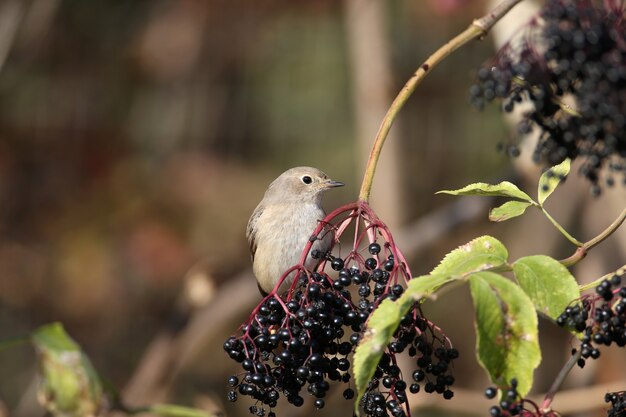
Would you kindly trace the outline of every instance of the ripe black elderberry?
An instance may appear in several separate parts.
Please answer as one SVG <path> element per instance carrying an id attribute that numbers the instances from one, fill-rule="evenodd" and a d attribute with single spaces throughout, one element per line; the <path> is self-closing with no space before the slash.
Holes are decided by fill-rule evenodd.
<path id="1" fill-rule="evenodd" d="M 486 398 L 491 399 L 495 398 L 495 397 L 497 393 L 497 389 L 493 387 L 490 387 L 485 390 L 485 394 Z"/>
<path id="2" fill-rule="evenodd" d="M 547 0 L 540 13 L 541 19 L 534 19 L 523 39 L 510 42 L 500 50 L 495 58 L 478 71 L 476 84 L 469 90 L 471 102 L 479 108 L 496 99 L 502 100 L 504 111 L 510 112 L 520 103 L 527 100 L 534 106 L 524 114 L 518 130 L 523 136 L 536 127 L 541 134 L 533 156 L 536 162 L 543 161 L 553 166 L 567 158 L 584 160 L 579 172 L 592 183 L 592 194 L 600 193 L 600 171 L 604 169 L 606 186 L 615 184 L 614 176 L 619 175 L 626 181 L 626 41 L 626 23 L 623 3 L 588 0 Z M 574 111 L 562 104 L 566 96 L 575 100 Z M 514 144 L 507 149 L 512 156 L 519 155 L 519 149 Z"/>
<path id="3" fill-rule="evenodd" d="M 272 292 L 256 307 L 238 335 L 230 337 L 224 344 L 224 349 L 231 358 L 241 364 L 243 371 L 240 375 L 228 377 L 227 385 L 233 388 L 228 394 L 228 399 L 235 402 L 239 396 L 252 397 L 254 404 L 249 411 L 258 416 L 275 407 L 281 396 L 296 407 L 304 405 L 303 391 L 315 398 L 312 405 L 321 410 L 325 405 L 324 399 L 332 383 L 350 384 L 351 355 L 360 340 L 369 314 L 386 298 L 397 298 L 403 293 L 407 282 L 412 276 L 402 254 L 395 246 L 387 228 L 363 201 L 340 208 L 328 215 L 312 235 L 320 237 L 324 233 L 331 233 L 335 243 L 350 222 L 355 222 L 360 233 L 350 251 L 342 256 L 318 252 L 310 254 L 321 262 L 315 271 L 308 270 L 304 265 L 296 265 L 290 271 L 296 276 L 286 294 Z M 412 375 L 449 400 L 453 395 L 452 361 L 459 355 L 442 332 L 423 316 L 417 303 L 402 320 L 379 364 L 361 405 L 368 416 L 404 416 L 410 414 L 406 391 L 419 392 L 420 386 L 412 380 L 409 388 L 396 363 L 396 355 L 405 351 L 415 359 L 416 371 Z M 344 398 L 350 400 L 356 395 L 349 386 L 343 392 Z M 334 280 L 325 271 L 326 264 L 338 274 Z M 304 250 L 310 251 L 314 238 Z M 276 288 L 287 278 L 285 273 Z M 353 283 L 355 292 L 348 291 Z M 379 391 L 382 382 L 385 391 Z"/>
<path id="4" fill-rule="evenodd" d="M 517 390 L 517 379 L 512 379 L 509 387 L 500 387 L 502 395 L 498 404 L 491 407 L 489 411 L 492 417 L 509 417 L 519 415 L 525 417 L 557 417 L 560 415 L 557 412 L 550 409 L 545 410 L 540 408 L 536 403 L 529 399 L 521 397 Z M 490 387 L 485 390 L 485 396 L 489 399 L 493 399 L 497 394 L 497 388 Z"/>
<path id="5" fill-rule="evenodd" d="M 602 345 L 608 346 L 615 344 L 620 347 L 626 346 L 626 287 L 620 287 L 622 271 L 603 281 L 596 287 L 595 294 L 584 296 L 579 304 L 567 307 L 563 313 L 556 320 L 557 324 L 582 333 L 580 351 L 580 358 L 577 363 L 581 368 L 585 366 L 586 359 L 598 359 L 601 353 L 598 347 Z M 571 354 L 578 353 L 575 348 Z"/>
<path id="6" fill-rule="evenodd" d="M 368 248 L 369 253 L 372 255 L 377 255 L 379 252 L 380 254 L 381 249 L 380 245 L 377 243 L 371 243 Z"/>
<path id="7" fill-rule="evenodd" d="M 619 392 L 613 392 L 605 394 L 605 402 L 609 403 L 610 402 L 612 406 L 607 412 L 608 417 L 624 417 L 626 414 L 626 391 L 621 391 Z"/>

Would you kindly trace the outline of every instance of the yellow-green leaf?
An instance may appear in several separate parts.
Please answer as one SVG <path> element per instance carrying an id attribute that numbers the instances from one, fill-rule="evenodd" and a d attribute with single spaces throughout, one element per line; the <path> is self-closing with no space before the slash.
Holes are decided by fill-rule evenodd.
<path id="1" fill-rule="evenodd" d="M 374 311 L 368 321 L 363 338 L 355 350 L 353 369 L 357 394 L 357 399 L 355 403 L 355 410 L 358 414 L 358 406 L 365 391 L 387 346 L 390 342 L 403 316 L 409 312 L 417 303 L 437 290 L 443 285 L 455 279 L 453 276 L 435 275 L 427 275 L 414 278 L 410 281 L 407 288 L 402 295 L 394 302 L 388 299 L 384 300 Z"/>
<path id="2" fill-rule="evenodd" d="M 514 378 L 518 380 L 518 391 L 522 397 L 528 393 L 532 385 L 533 372 L 542 359 L 538 343 L 537 316 L 532 302 L 519 286 L 502 276 L 492 272 L 480 272 L 470 276 L 469 282 L 476 313 L 475 322 L 477 337 L 477 356 L 480 363 L 489 375 L 493 383 L 499 386 L 508 386 Z"/>
<path id="3" fill-rule="evenodd" d="M 474 183 L 460 189 L 454 190 L 446 190 L 438 191 L 437 194 L 444 193 L 442 194 L 459 195 L 482 196 L 491 196 L 508 197 L 518 199 L 532 203 L 534 202 L 531 197 L 521 190 L 515 185 L 509 182 L 505 181 L 495 185 L 484 183 Z"/>
<path id="4" fill-rule="evenodd" d="M 515 276 L 521 287 L 533 302 L 537 311 L 554 320 L 559 316 L 572 301 L 580 297 L 580 292 L 577 282 L 568 269 L 555 259 L 544 255 L 536 255 L 518 259 L 513 265 Z"/>
<path id="5" fill-rule="evenodd" d="M 375 310 L 370 317 L 362 338 L 355 351 L 353 365 L 355 385 L 357 390 L 357 398 L 355 402 L 355 412 L 358 416 L 358 406 L 363 395 L 375 371 L 379 361 L 401 320 L 400 309 L 398 305 L 389 299 L 385 299 Z"/>
<path id="6" fill-rule="evenodd" d="M 60 323 L 53 323 L 39 328 L 31 336 L 31 340 L 38 354 L 39 369 L 41 374 L 41 383 L 39 387 L 38 398 L 43 407 L 52 415 L 56 417 L 89 417 L 98 415 L 103 401 L 103 392 L 100 380 L 89 360 L 80 347 L 65 331 Z"/>
<path id="7" fill-rule="evenodd" d="M 489 220 L 495 222 L 499 222 L 507 220 L 519 216 L 525 212 L 526 208 L 533 204 L 525 201 L 508 201 L 502 205 L 491 210 L 489 216 Z"/>
<path id="8" fill-rule="evenodd" d="M 447 276 L 460 275 L 466 275 L 470 273 L 497 268 L 507 263 L 508 253 L 504 245 L 496 239 L 490 236 L 482 236 L 467 243 L 447 254 L 441 262 L 431 273 L 431 275 L 443 275 Z"/>
<path id="9" fill-rule="evenodd" d="M 551 168 L 544 172 L 540 178 L 538 186 L 538 198 L 539 204 L 543 205 L 544 202 L 552 193 L 563 179 L 567 176 L 570 170 L 570 159 L 566 158 L 562 163 Z"/>

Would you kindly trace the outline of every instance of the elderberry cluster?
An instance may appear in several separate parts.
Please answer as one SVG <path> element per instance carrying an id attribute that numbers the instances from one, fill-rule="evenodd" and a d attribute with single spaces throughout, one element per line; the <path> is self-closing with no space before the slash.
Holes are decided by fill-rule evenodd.
<path id="1" fill-rule="evenodd" d="M 519 415 L 523 409 L 523 405 L 522 400 L 517 391 L 517 379 L 512 379 L 510 388 L 504 390 L 502 398 L 498 405 L 492 406 L 490 409 L 490 414 L 492 417 L 511 416 Z M 488 399 L 492 399 L 496 397 L 498 390 L 494 387 L 490 387 L 485 390 L 485 395 Z"/>
<path id="2" fill-rule="evenodd" d="M 557 324 L 582 333 L 580 357 L 577 364 L 582 368 L 585 364 L 587 358 L 596 359 L 601 356 L 598 346 L 604 345 L 608 346 L 615 344 L 620 347 L 626 346 L 626 287 L 620 287 L 621 277 L 616 274 L 609 280 L 603 280 L 596 288 L 596 294 L 583 298 L 582 303 L 577 305 L 567 307 L 563 313 L 556 320 Z M 575 348 L 572 353 L 576 353 Z"/>
<path id="3" fill-rule="evenodd" d="M 291 404 L 299 407 L 305 402 L 300 393 L 303 387 L 316 398 L 314 404 L 316 408 L 324 408 L 324 398 L 330 386 L 328 381 L 350 381 L 350 375 L 346 372 L 351 365 L 347 357 L 358 340 L 358 333 L 353 333 L 344 341 L 344 325 L 358 332 L 366 316 L 355 311 L 348 292 L 338 293 L 332 289 L 332 283 L 325 274 L 313 273 L 311 283 L 296 293 L 295 298 L 283 304 L 276 298 L 268 298 L 259 307 L 252 322 L 242 326 L 243 336 L 239 338 L 231 337 L 223 345 L 231 358 L 241 363 L 244 373 L 241 380 L 236 376 L 229 377 L 228 385 L 234 388 L 228 394 L 229 401 L 235 401 L 238 394 L 251 397 L 271 409 L 275 406 L 282 393 Z M 265 411 L 261 404 L 250 409 L 252 413 L 262 416 Z M 348 388 L 343 395 L 350 397 L 354 394 Z"/>
<path id="4" fill-rule="evenodd" d="M 614 174 L 622 177 L 626 184 L 626 26 L 623 7 L 610 2 L 597 2 L 593 0 L 547 0 L 541 12 L 541 24 L 537 18 L 530 24 L 527 36 L 518 45 L 508 44 L 500 50 L 495 59 L 479 70 L 476 84 L 470 88 L 470 101 L 479 108 L 499 97 L 503 102 L 503 109 L 508 112 L 527 99 L 534 106 L 525 115 L 518 128 L 520 134 L 528 134 L 535 126 L 542 132 L 532 158 L 537 162 L 543 161 L 553 166 L 568 158 L 583 158 L 580 173 L 591 181 L 593 194 L 599 194 L 599 172 L 607 167 L 605 182 L 608 187 L 615 183 Z M 508 149 L 512 156 L 520 155 L 517 146 L 511 144 Z M 572 110 L 565 103 L 571 97 L 575 103 Z"/>
<path id="5" fill-rule="evenodd" d="M 297 266 L 295 281 L 286 294 L 271 293 L 255 308 L 237 336 L 231 336 L 224 344 L 224 349 L 231 358 L 241 364 L 242 372 L 228 378 L 229 391 L 226 397 L 233 402 L 240 396 L 250 397 L 254 402 L 250 409 L 251 413 L 260 417 L 274 415 L 273 409 L 282 397 L 297 408 L 303 405 L 307 394 L 314 397 L 313 404 L 318 410 L 325 406 L 325 398 L 333 383 L 344 383 L 343 396 L 347 401 L 355 397 L 351 379 L 351 355 L 361 339 L 368 317 L 385 298 L 395 299 L 404 293 L 404 286 L 411 276 L 402 254 L 395 247 L 386 227 L 370 213 L 368 218 L 353 217 L 364 229 L 349 252 L 340 257 L 314 250 L 308 255 L 321 262 L 314 272 L 301 265 Z M 441 331 L 424 317 L 417 303 L 404 317 L 380 361 L 361 404 L 366 415 L 380 417 L 391 415 L 397 417 L 410 415 L 406 391 L 418 392 L 422 383 L 425 392 L 436 392 L 450 399 L 453 394 L 450 388 L 455 381 L 451 374 L 452 362 L 459 355 Z M 405 351 L 417 360 L 410 387 L 404 379 L 396 362 L 396 355 Z M 371 242 L 362 245 L 365 237 Z M 328 266 L 331 272 L 323 271 Z"/>
<path id="6" fill-rule="evenodd" d="M 410 357 L 416 358 L 416 367 L 412 374 L 412 378 L 408 387 L 409 391 L 414 394 L 418 393 L 422 386 L 426 393 L 437 393 L 442 395 L 444 399 L 451 399 L 455 393 L 450 389 L 455 380 L 451 373 L 451 362 L 458 357 L 458 351 L 454 348 L 442 345 L 433 349 L 433 343 L 426 338 L 427 322 L 420 318 L 416 322 L 413 314 L 409 313 L 402 319 L 399 330 L 395 334 L 396 340 L 389 345 L 389 352 L 383 355 L 376 369 L 374 376 L 368 387 L 368 391 L 363 397 L 360 405 L 367 415 L 379 417 L 388 415 L 387 410 L 393 417 L 400 417 L 406 415 L 402 405 L 407 403 L 407 384 L 400 374 L 400 369 L 395 363 L 395 354 L 407 350 Z"/>
<path id="7" fill-rule="evenodd" d="M 559 414 L 551 410 L 542 410 L 536 403 L 529 399 L 522 397 L 517 390 L 518 382 L 515 378 L 512 379 L 509 387 L 501 388 L 502 394 L 499 403 L 490 408 L 490 417 L 510 417 L 514 416 L 531 417 L 555 417 Z M 495 398 L 498 393 L 498 389 L 494 387 L 490 387 L 485 390 L 485 396 L 489 399 Z"/>
<path id="8" fill-rule="evenodd" d="M 605 402 L 609 403 L 610 402 L 612 406 L 607 412 L 608 417 L 626 417 L 626 391 L 621 391 L 619 392 L 613 392 L 605 394 Z"/>

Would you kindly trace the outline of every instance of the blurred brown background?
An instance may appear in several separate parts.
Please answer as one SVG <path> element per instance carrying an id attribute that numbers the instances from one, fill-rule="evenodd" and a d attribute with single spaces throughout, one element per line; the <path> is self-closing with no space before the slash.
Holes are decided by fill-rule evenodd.
<path id="1" fill-rule="evenodd" d="M 327 195 L 325 206 L 331 208 L 356 199 L 367 152 L 388 104 L 407 78 L 428 55 L 486 10 L 486 2 L 395 0 L 298 1 L 86 0 L 5 0 L 0 3 L 0 339 L 23 335 L 40 325 L 58 320 L 83 347 L 101 372 L 134 404 L 167 401 L 201 407 L 231 415 L 247 415 L 247 401 L 224 405 L 225 378 L 237 370 L 221 349 L 222 341 L 235 330 L 259 298 L 248 270 L 250 263 L 244 230 L 248 218 L 269 182 L 287 167 L 313 165 L 349 186 Z M 515 178 L 530 185 L 538 167 L 515 171 L 506 156 L 496 152 L 496 144 L 512 137 L 496 107 L 478 113 L 467 104 L 467 91 L 477 67 L 494 52 L 491 40 L 469 44 L 438 67 L 409 101 L 392 133 L 375 183 L 372 205 L 405 243 L 414 274 L 427 273 L 446 252 L 479 234 L 491 233 L 510 246 L 512 257 L 543 252 L 559 258 L 573 251 L 539 215 L 496 226 L 486 224 L 487 207 L 469 199 L 466 206 L 455 206 L 451 197 L 433 196 L 434 191 L 475 182 Z M 460 387 L 480 391 L 488 384 L 474 360 L 471 309 L 466 288 L 446 294 L 446 303 L 429 303 L 426 310 L 460 346 L 462 358 L 457 375 Z M 585 188 L 571 180 L 552 209 L 584 241 L 608 224 L 624 204 L 624 190 L 614 190 L 589 203 Z M 43 416 L 34 402 L 34 354 L 24 346 L 0 352 L 0 415 Z M 591 254 L 585 274 L 591 280 L 624 264 L 624 232 L 605 244 L 603 256 Z M 545 372 L 552 377 L 569 350 L 563 333 L 551 352 L 557 356 Z M 328 407 L 317 415 L 348 414 L 351 406 L 341 399 L 340 409 Z M 281 408 L 281 415 L 303 415 L 314 411 L 308 406 L 301 410 Z M 551 381 L 548 377 L 537 388 L 544 391 Z M 488 406 L 467 411 L 486 414 Z"/>

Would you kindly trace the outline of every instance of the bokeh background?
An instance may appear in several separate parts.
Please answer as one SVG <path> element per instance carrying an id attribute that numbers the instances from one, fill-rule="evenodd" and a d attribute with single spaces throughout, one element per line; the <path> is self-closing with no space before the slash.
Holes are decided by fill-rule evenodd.
<path id="1" fill-rule="evenodd" d="M 233 405 L 225 402 L 225 378 L 237 370 L 220 348 L 224 339 L 236 329 L 259 298 L 252 276 L 244 226 L 269 182 L 284 170 L 297 165 L 313 165 L 348 185 L 325 196 L 327 209 L 356 199 L 369 148 L 386 108 L 409 76 L 428 55 L 489 8 L 487 1 L 393 0 L 240 1 L 194 0 L 5 0 L 0 3 L 0 340 L 24 335 L 43 324 L 60 320 L 93 360 L 97 369 L 134 405 L 166 401 L 199 407 L 228 416 L 247 415 L 246 398 Z M 505 224 L 487 224 L 488 201 L 434 196 L 435 191 L 478 181 L 514 180 L 531 190 L 541 168 L 520 160 L 514 162 L 496 150 L 498 143 L 511 143 L 514 133 L 495 106 L 479 113 L 468 105 L 467 94 L 477 68 L 494 54 L 494 38 L 465 46 L 433 71 L 405 106 L 387 144 L 374 186 L 372 206 L 393 229 L 416 274 L 427 273 L 446 252 L 480 234 L 492 234 L 509 246 L 512 257 L 540 253 L 565 258 L 574 249 L 535 213 Z M 473 355 L 472 309 L 467 289 L 459 288 L 426 305 L 426 313 L 446 331 L 462 352 L 456 376 L 461 393 L 447 405 L 422 395 L 414 405 L 439 414 L 466 412 L 486 415 L 489 405 L 479 395 L 488 384 Z M 602 230 L 626 204 L 624 189 L 606 190 L 600 198 L 590 199 L 587 185 L 573 177 L 554 197 L 549 208 L 582 241 Z M 35 400 L 36 364 L 33 350 L 23 346 L 0 351 L 0 416 L 43 416 Z M 590 255 L 578 270 L 580 278 L 591 280 L 624 264 L 626 236 L 623 229 Z M 542 322 L 545 362 L 537 373 L 537 392 L 545 391 L 570 351 L 565 333 Z M 569 386 L 609 382 L 624 377 L 614 367 L 589 366 L 585 373 L 574 371 Z M 319 415 L 348 415 L 351 405 L 335 398 Z M 282 416 L 306 415 L 315 411 L 308 405 L 302 409 L 278 407 Z M 508 29 L 525 20 L 523 13 L 501 23 Z"/>

